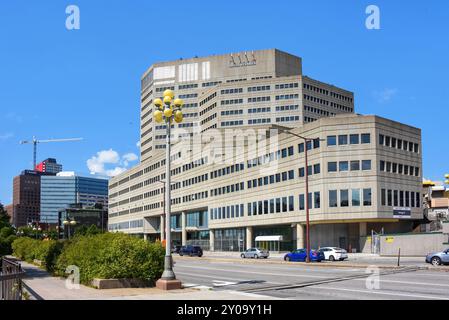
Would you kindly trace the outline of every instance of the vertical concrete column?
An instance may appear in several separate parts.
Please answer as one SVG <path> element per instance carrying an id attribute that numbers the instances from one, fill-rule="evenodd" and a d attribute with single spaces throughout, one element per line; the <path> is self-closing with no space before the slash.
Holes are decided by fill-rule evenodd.
<path id="1" fill-rule="evenodd" d="M 296 226 L 296 245 L 297 249 L 305 248 L 305 226 L 302 224 L 298 223 Z"/>
<path id="2" fill-rule="evenodd" d="M 359 236 L 362 237 L 366 237 L 367 235 L 367 224 L 366 222 L 363 222 L 359 223 Z"/>
<path id="3" fill-rule="evenodd" d="M 253 247 L 253 228 L 251 227 L 246 227 L 246 249 Z"/>
<path id="4" fill-rule="evenodd" d="M 165 240 L 165 215 L 161 215 L 160 218 L 160 240 L 163 241 Z"/>
<path id="5" fill-rule="evenodd" d="M 209 239 L 210 245 L 210 251 L 214 251 L 215 235 L 213 228 L 212 230 L 211 228 L 209 232 L 210 236 L 210 241 Z"/>
<path id="6" fill-rule="evenodd" d="M 182 245 L 185 246 L 187 242 L 187 238 L 186 223 L 186 213 L 184 212 L 183 211 L 181 216 L 182 234 Z"/>

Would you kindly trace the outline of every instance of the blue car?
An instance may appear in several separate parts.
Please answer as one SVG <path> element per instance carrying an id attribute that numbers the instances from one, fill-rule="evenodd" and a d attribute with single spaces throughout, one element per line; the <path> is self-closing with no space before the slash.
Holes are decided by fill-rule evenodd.
<path id="1" fill-rule="evenodd" d="M 435 266 L 438 266 L 444 264 L 449 264 L 449 249 L 448 249 L 441 252 L 431 253 L 427 254 L 426 258 L 426 262 L 429 263 L 430 263 Z"/>
<path id="2" fill-rule="evenodd" d="M 292 252 L 285 255 L 284 258 L 285 261 L 306 262 L 306 249 L 297 249 Z M 310 250 L 310 261 L 313 262 L 320 262 L 326 259 L 323 252 L 318 251 L 314 250 Z"/>

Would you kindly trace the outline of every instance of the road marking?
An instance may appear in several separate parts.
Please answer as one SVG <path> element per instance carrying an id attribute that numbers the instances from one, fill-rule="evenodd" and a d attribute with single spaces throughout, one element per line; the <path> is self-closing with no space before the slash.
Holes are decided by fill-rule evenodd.
<path id="1" fill-rule="evenodd" d="M 221 287 L 225 286 L 234 285 L 238 284 L 238 282 L 231 282 L 225 281 L 215 280 L 213 281 L 212 282 L 213 286 L 216 287 Z"/>
<path id="2" fill-rule="evenodd" d="M 325 290 L 342 291 L 352 292 L 359 293 L 376 294 L 381 295 L 398 296 L 415 298 L 428 299 L 445 300 L 449 300 L 449 298 L 433 296 L 421 295 L 407 294 L 396 292 L 397 293 L 389 292 L 384 292 L 377 290 L 366 290 L 348 289 L 342 288 L 328 287 L 318 286 L 314 286 L 310 288 L 313 289 L 321 289 Z"/>
<path id="3" fill-rule="evenodd" d="M 307 275 L 300 275 L 296 274 L 296 275 L 291 274 L 277 273 L 269 273 L 265 272 L 249 271 L 235 270 L 232 272 L 239 273 L 247 273 L 251 274 L 268 275 L 278 276 L 295 277 L 316 278 L 325 279 L 329 278 L 327 276 Z M 177 266 L 182 268 L 199 269 L 204 270 L 219 271 L 223 271 L 228 272 L 231 270 L 227 269 L 207 268 L 203 267 L 189 266 Z"/>
<path id="4" fill-rule="evenodd" d="M 177 275 L 183 275 L 196 278 L 205 278 L 220 279 L 236 281 L 239 283 L 242 282 L 249 282 L 254 281 L 249 279 L 244 279 L 240 278 L 240 279 L 224 277 L 217 275 L 212 275 L 214 276 L 199 274 L 194 274 L 182 272 L 176 272 Z M 279 285 L 283 283 L 280 283 L 267 281 L 263 283 L 266 283 L 275 284 Z"/>

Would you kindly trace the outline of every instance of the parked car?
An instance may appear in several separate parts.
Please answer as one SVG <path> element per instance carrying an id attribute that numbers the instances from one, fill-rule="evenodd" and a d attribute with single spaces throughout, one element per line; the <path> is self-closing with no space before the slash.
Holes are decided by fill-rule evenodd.
<path id="1" fill-rule="evenodd" d="M 449 249 L 443 251 L 434 253 L 429 253 L 426 257 L 426 259 L 425 259 L 427 263 L 431 263 L 432 265 L 437 266 L 444 264 L 449 264 Z"/>
<path id="2" fill-rule="evenodd" d="M 306 260 L 306 254 L 307 250 L 305 249 L 298 249 L 291 252 L 292 253 L 288 253 L 284 256 L 284 260 L 286 261 L 305 262 Z M 314 262 L 320 262 L 324 260 L 325 260 L 325 258 L 324 253 L 316 250 L 310 250 L 310 261 Z"/>
<path id="3" fill-rule="evenodd" d="M 336 247 L 324 247 L 319 249 L 319 251 L 323 253 L 325 257 L 325 260 L 333 261 L 338 260 L 342 261 L 349 258 L 346 250 Z"/>
<path id="4" fill-rule="evenodd" d="M 257 259 L 262 258 L 267 259 L 269 256 L 269 251 L 267 250 L 262 249 L 258 248 L 250 248 L 245 251 L 241 253 L 241 258 L 255 258 Z"/>
<path id="5" fill-rule="evenodd" d="M 180 254 L 179 253 L 179 252 L 182 247 L 181 245 L 175 245 L 172 249 L 172 253 Z"/>
<path id="6" fill-rule="evenodd" d="M 188 246 L 182 246 L 179 251 L 179 256 L 188 255 L 192 257 L 195 256 L 202 257 L 203 253 L 202 247 L 198 246 L 186 245 Z"/>

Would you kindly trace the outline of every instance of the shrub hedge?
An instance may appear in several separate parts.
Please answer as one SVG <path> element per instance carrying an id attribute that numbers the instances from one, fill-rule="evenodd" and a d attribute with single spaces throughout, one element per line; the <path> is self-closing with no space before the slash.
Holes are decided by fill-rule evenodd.
<path id="1" fill-rule="evenodd" d="M 131 278 L 145 280 L 152 284 L 161 277 L 163 271 L 165 250 L 160 243 L 150 243 L 141 239 L 120 233 L 107 233 L 95 235 L 78 236 L 69 241 L 55 241 L 51 240 L 41 241 L 25 237 L 19 238 L 13 242 L 13 255 L 30 263 L 35 259 L 43 261 L 47 270 L 59 276 L 66 276 L 65 272 L 68 266 L 77 266 L 80 271 L 80 279 L 81 283 L 89 285 L 94 278 L 105 279 L 127 279 Z"/>

